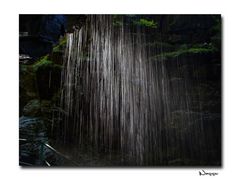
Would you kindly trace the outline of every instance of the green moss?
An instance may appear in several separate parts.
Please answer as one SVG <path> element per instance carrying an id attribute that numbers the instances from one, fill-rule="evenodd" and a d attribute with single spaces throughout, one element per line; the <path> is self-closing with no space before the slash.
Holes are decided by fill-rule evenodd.
<path id="1" fill-rule="evenodd" d="M 52 48 L 54 49 L 51 51 L 56 52 L 62 52 L 62 51 L 65 47 L 67 42 L 67 38 L 66 37 L 62 38 L 59 42 L 59 44 Z"/>
<path id="2" fill-rule="evenodd" d="M 48 67 L 54 64 L 53 63 L 49 58 L 49 55 L 47 55 L 45 56 L 41 58 L 39 58 L 41 59 L 32 65 L 34 66 L 32 66 L 34 71 L 36 72 L 40 67 Z"/>
<path id="3" fill-rule="evenodd" d="M 37 62 L 32 65 L 33 71 L 36 72 L 37 72 L 39 68 L 44 69 L 44 68 L 48 68 L 50 67 L 54 69 L 54 68 L 61 69 L 62 69 L 62 66 L 54 63 L 49 57 L 49 55 L 45 55 L 47 56 L 44 56 L 37 61 Z"/>
<path id="4" fill-rule="evenodd" d="M 157 23 L 152 20 L 144 19 L 142 18 L 138 21 L 133 22 L 137 25 L 148 27 L 153 28 L 157 28 Z"/>
<path id="5" fill-rule="evenodd" d="M 50 67 L 57 68 L 61 68 L 61 65 L 56 64 L 52 61 L 51 56 L 50 57 L 48 53 L 47 55 L 46 55 L 42 57 L 36 62 L 32 65 L 33 71 L 36 72 L 41 66 L 41 68 Z M 61 51 L 65 48 L 67 41 L 66 37 L 63 37 L 59 42 L 59 44 L 55 46 L 52 50 L 53 53 L 63 52 Z"/>
<path id="6" fill-rule="evenodd" d="M 148 27 L 155 28 L 157 27 L 157 23 L 152 20 L 142 19 L 140 19 L 139 23 L 144 26 Z"/>
<path id="7" fill-rule="evenodd" d="M 172 59 L 181 56 L 186 55 L 203 54 L 212 53 L 216 51 L 216 48 L 211 45 L 202 45 L 202 44 L 189 47 L 188 46 L 184 44 L 185 45 L 180 46 L 177 50 L 169 52 L 165 52 L 159 55 L 153 57 L 153 59 L 161 58 L 162 59 Z"/>
<path id="8" fill-rule="evenodd" d="M 146 27 L 151 28 L 157 28 L 157 23 L 153 20 L 142 18 L 138 20 L 134 20 L 134 17 L 136 16 L 132 15 L 127 15 L 130 20 L 130 24 L 126 23 L 128 24 L 124 24 L 125 25 L 129 25 L 133 24 L 133 25 Z M 123 16 L 121 15 L 113 15 L 113 26 L 121 26 L 123 25 Z"/>

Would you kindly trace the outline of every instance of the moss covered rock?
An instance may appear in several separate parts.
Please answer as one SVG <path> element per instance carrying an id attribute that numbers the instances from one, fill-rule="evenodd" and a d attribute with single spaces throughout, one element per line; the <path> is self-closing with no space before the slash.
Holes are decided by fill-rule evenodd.
<path id="1" fill-rule="evenodd" d="M 39 99 L 34 99 L 32 100 L 31 100 L 24 106 L 23 111 L 23 115 L 25 116 L 36 117 L 40 116 L 41 110 L 41 104 Z"/>
<path id="2" fill-rule="evenodd" d="M 51 116 L 51 108 L 52 104 L 51 101 L 45 100 L 35 99 L 30 100 L 24 107 L 23 110 L 23 115 L 25 116 L 34 117 L 38 117 L 47 118 Z"/>
<path id="3" fill-rule="evenodd" d="M 217 49 L 211 44 L 202 44 L 188 45 L 184 44 L 177 48 L 177 49 L 172 51 L 164 52 L 156 56 L 152 57 L 152 59 L 156 60 L 160 59 L 161 60 L 175 59 L 180 57 L 184 58 L 189 57 L 193 57 L 197 56 L 199 57 L 203 55 L 212 54 L 216 53 L 217 51 Z"/>
<path id="4" fill-rule="evenodd" d="M 35 98 L 37 98 L 38 94 L 37 96 L 36 82 L 35 75 L 30 65 L 24 65 L 20 64 L 19 69 L 19 92 L 20 96 L 19 101 L 20 101 L 19 106 L 19 115 L 22 115 L 23 109 L 24 106 L 31 100 Z"/>
<path id="5" fill-rule="evenodd" d="M 58 64 L 55 64 L 49 57 L 51 56 L 47 55 L 42 58 L 37 62 L 33 65 L 34 72 L 36 73 L 36 81 L 38 92 L 40 99 L 45 99 L 50 100 L 53 96 L 56 92 L 57 93 L 60 87 L 61 76 L 61 72 L 62 66 Z"/>

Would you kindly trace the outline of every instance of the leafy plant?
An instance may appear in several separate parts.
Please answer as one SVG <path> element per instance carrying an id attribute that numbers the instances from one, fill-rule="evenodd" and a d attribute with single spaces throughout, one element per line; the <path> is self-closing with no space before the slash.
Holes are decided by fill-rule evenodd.
<path id="1" fill-rule="evenodd" d="M 33 70 L 36 71 L 37 71 L 39 67 L 46 67 L 51 65 L 54 63 L 49 59 L 49 55 L 45 55 L 47 56 L 42 56 L 44 57 L 40 58 L 40 60 L 33 64 Z"/>
<path id="2" fill-rule="evenodd" d="M 60 52 L 63 48 L 64 50 L 65 45 L 66 47 L 67 40 L 66 35 L 65 38 L 64 36 L 54 48 L 53 46 L 53 52 Z"/>
<path id="3" fill-rule="evenodd" d="M 148 20 L 148 19 L 141 18 L 139 21 L 135 21 L 135 24 L 142 26 L 153 28 L 157 28 L 157 23 L 152 20 Z"/>

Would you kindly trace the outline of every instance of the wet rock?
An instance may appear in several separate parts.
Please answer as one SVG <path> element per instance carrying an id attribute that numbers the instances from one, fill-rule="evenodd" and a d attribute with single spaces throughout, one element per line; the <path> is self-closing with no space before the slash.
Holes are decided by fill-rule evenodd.
<path id="1" fill-rule="evenodd" d="M 34 100 L 30 100 L 27 104 L 28 105 L 25 105 L 23 109 L 23 113 L 25 116 L 29 116 L 36 117 L 40 115 L 41 109 L 41 105 L 40 100 L 36 99 L 32 99 Z"/>
<path id="2" fill-rule="evenodd" d="M 24 106 L 23 111 L 24 116 L 36 117 L 40 117 L 44 118 L 50 116 L 51 114 L 51 106 L 52 106 L 50 101 L 44 100 L 35 99 L 31 100 Z"/>
<path id="3" fill-rule="evenodd" d="M 19 106 L 20 116 L 22 115 L 23 111 L 23 107 L 31 100 L 36 98 L 37 97 L 37 93 L 35 83 L 35 76 L 33 71 L 32 70 L 30 65 L 26 65 L 20 64 L 19 67 L 19 74 L 20 72 L 19 83 L 20 102 Z"/>
<path id="4" fill-rule="evenodd" d="M 61 66 L 53 62 L 49 55 L 42 57 L 40 60 L 33 65 L 34 72 L 36 73 L 36 83 L 39 97 L 41 98 L 39 99 L 51 100 L 51 99 L 55 93 L 57 93 L 60 87 L 61 75 Z"/>
<path id="5" fill-rule="evenodd" d="M 42 119 L 37 117 L 22 116 L 19 120 L 19 127 L 20 139 L 19 158 L 20 164 L 21 166 L 36 165 L 42 165 L 42 163 L 40 160 L 40 153 L 43 157 L 47 152 L 42 150 L 41 147 L 41 143 L 47 142 L 48 138 L 47 137 L 46 128 Z"/>

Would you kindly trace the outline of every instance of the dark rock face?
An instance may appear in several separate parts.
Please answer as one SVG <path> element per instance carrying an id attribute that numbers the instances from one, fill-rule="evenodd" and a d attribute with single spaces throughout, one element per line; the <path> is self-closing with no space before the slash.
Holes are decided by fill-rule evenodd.
<path id="1" fill-rule="evenodd" d="M 66 19 L 64 15 L 20 15 L 20 32 L 28 32 L 28 35 L 31 36 L 37 37 L 42 41 L 49 42 L 54 44 L 57 43 L 60 35 L 64 35 L 66 23 Z"/>
<path id="2" fill-rule="evenodd" d="M 30 56 L 34 59 L 36 59 L 49 53 L 52 51 L 53 46 L 57 44 L 60 36 L 63 36 L 65 32 L 73 32 L 77 28 L 81 27 L 86 20 L 86 16 L 84 15 L 27 15 L 20 15 L 20 31 L 23 36 L 20 36 L 19 47 L 20 54 L 26 54 Z"/>
<path id="3" fill-rule="evenodd" d="M 66 15 L 67 20 L 66 27 L 66 32 L 70 33 L 74 31 L 76 28 L 80 28 L 81 27 L 85 24 L 87 17 L 87 15 Z"/>
<path id="4" fill-rule="evenodd" d="M 20 96 L 19 101 L 20 102 L 19 107 L 19 114 L 22 115 L 23 111 L 23 107 L 31 100 L 35 98 L 37 98 L 37 92 L 35 80 L 35 76 L 31 68 L 27 65 L 20 65 L 19 70 L 20 74 L 19 75 L 19 92 Z"/>
<path id="5" fill-rule="evenodd" d="M 65 33 L 66 20 L 65 16 L 61 15 L 33 15 L 35 16 L 29 15 L 20 15 L 20 32 L 27 32 L 29 36 L 26 36 L 20 37 L 20 54 L 27 54 L 34 58 L 35 59 L 44 55 L 50 52 L 51 52 L 53 45 L 57 43 L 59 39 L 59 37 Z"/>
<path id="6" fill-rule="evenodd" d="M 53 45 L 52 47 L 52 43 L 42 41 L 35 37 L 30 37 L 32 38 L 25 38 L 20 40 L 20 53 L 22 54 L 26 54 L 30 56 L 33 60 L 35 60 L 40 57 L 45 55 L 50 52 L 51 52 Z"/>
<path id="7" fill-rule="evenodd" d="M 47 67 L 43 67 L 38 69 L 36 73 L 37 86 L 38 90 L 39 96 L 41 99 L 51 99 L 55 93 L 59 90 L 60 86 L 61 69 L 57 68 L 54 68 L 53 66 L 49 66 Z"/>

